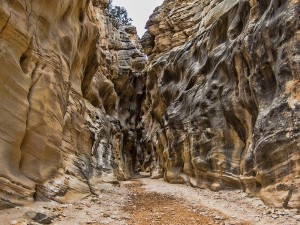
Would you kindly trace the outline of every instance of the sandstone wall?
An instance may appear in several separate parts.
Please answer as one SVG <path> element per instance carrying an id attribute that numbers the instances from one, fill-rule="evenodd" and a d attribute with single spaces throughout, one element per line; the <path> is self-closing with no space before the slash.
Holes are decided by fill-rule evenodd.
<path id="1" fill-rule="evenodd" d="M 109 19 L 106 8 L 109 1 L 69 0 L 59 1 L 37 0 L 5 0 L 0 2 L 0 154 L 0 208 L 26 203 L 35 199 L 44 200 L 51 199 L 62 202 L 86 196 L 96 188 L 97 182 L 102 180 L 109 181 L 128 178 L 133 172 L 131 155 L 135 155 L 135 112 L 137 104 L 138 91 L 140 71 L 145 62 L 143 54 L 138 50 L 137 35 L 134 27 L 118 27 L 113 20 Z"/>
<path id="2" fill-rule="evenodd" d="M 299 145 L 300 125 L 299 103 L 300 40 L 299 31 L 300 0 L 216 0 L 212 1 L 198 0 L 177 1 L 165 0 L 163 6 L 156 9 L 147 24 L 148 30 L 142 40 L 142 45 L 150 59 L 146 71 L 146 96 L 142 106 L 143 118 L 143 144 L 145 155 L 149 160 L 145 164 L 145 168 L 151 163 L 152 178 L 163 177 L 167 182 L 184 183 L 199 187 L 208 187 L 214 190 L 226 188 L 241 188 L 250 193 L 254 193 L 260 196 L 264 202 L 280 207 L 300 208 L 300 156 Z"/>
<path id="3" fill-rule="evenodd" d="M 121 27 L 107 15 L 107 0 L 70 0 L 58 1 L 36 0 L 5 0 L 0 2 L 0 203 L 0 209 L 37 200 L 52 200 L 64 202 L 81 198 L 96 191 L 100 182 L 127 179 L 137 170 L 150 170 L 153 178 L 163 177 L 168 182 L 189 184 L 198 187 L 208 187 L 214 190 L 226 188 L 240 188 L 260 196 L 264 202 L 280 207 L 300 208 L 299 188 L 300 184 L 299 119 L 299 37 L 300 0 L 165 0 L 163 5 L 157 8 L 146 25 L 148 29 L 141 42 L 149 58 L 147 68 L 141 73 L 146 61 L 139 49 L 140 45 L 134 26 Z"/>

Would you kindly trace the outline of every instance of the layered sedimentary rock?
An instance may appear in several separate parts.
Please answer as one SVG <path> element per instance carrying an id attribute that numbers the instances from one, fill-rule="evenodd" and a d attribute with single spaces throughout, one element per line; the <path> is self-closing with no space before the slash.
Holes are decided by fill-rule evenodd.
<path id="1" fill-rule="evenodd" d="M 165 0 L 163 6 L 156 9 L 147 24 L 148 30 L 142 40 L 142 45 L 150 59 L 146 71 L 146 96 L 142 104 L 143 120 L 143 146 L 147 157 L 151 165 L 152 177 L 163 177 L 167 182 L 184 183 L 199 187 L 208 187 L 214 190 L 226 188 L 241 188 L 250 193 L 254 193 L 260 196 L 264 202 L 280 207 L 300 208 L 300 153 L 299 149 L 300 121 L 299 81 L 300 61 L 300 0 L 193 0 L 179 1 Z"/>
<path id="2" fill-rule="evenodd" d="M 145 62 L 134 27 L 120 25 L 110 17 L 107 11 L 108 0 L 72 0 L 57 1 L 35 0 L 5 0 L 0 2 L 0 203 L 0 209 L 32 201 L 50 199 L 61 202 L 83 197 L 96 191 L 99 182 L 128 179 L 136 169 L 151 170 L 152 178 L 163 177 L 167 182 L 182 183 L 219 190 L 225 188 L 242 188 L 247 192 L 259 195 L 266 203 L 285 208 L 300 208 L 300 162 L 299 139 L 300 131 L 299 108 L 300 31 L 299 26 L 300 0 L 165 0 L 163 5 L 157 8 L 146 25 L 148 29 L 141 42 L 150 62 L 142 75 Z"/>
<path id="3" fill-rule="evenodd" d="M 99 180 L 112 181 L 116 179 L 127 179 L 133 172 L 132 156 L 137 151 L 134 147 L 136 132 L 135 134 L 137 98 L 140 94 L 139 85 L 139 74 L 145 62 L 145 58 L 138 48 L 136 30 L 132 27 L 121 27 L 108 17 L 107 8 L 108 0 L 91 1 L 83 0 L 50 1 L 46 0 L 19 0 L 13 1 L 5 0 L 0 2 L 0 154 L 0 208 L 26 203 L 38 199 L 51 199 L 61 202 L 83 196 L 94 191 L 95 186 Z"/>

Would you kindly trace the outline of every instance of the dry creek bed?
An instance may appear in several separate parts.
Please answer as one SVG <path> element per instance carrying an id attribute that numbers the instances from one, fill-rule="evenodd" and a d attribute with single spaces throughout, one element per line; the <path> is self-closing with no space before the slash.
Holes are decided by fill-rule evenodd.
<path id="1" fill-rule="evenodd" d="M 258 198 L 249 196 L 239 190 L 214 192 L 209 190 L 194 188 L 184 185 L 166 183 L 161 179 L 155 180 L 144 177 L 141 177 L 127 181 L 124 181 L 117 184 L 102 183 L 100 188 L 99 194 L 90 196 L 80 201 L 74 202 L 70 204 L 59 204 L 55 202 L 36 202 L 32 205 L 3 210 L 0 211 L 0 225 L 10 224 L 21 225 L 51 224 L 56 225 L 97 225 L 104 224 L 121 225 L 125 224 L 134 225 L 162 224 L 169 225 L 210 225 L 221 224 L 225 225 L 252 224 L 266 224 L 295 225 L 300 224 L 300 216 L 296 211 L 290 210 L 279 210 L 265 206 Z"/>

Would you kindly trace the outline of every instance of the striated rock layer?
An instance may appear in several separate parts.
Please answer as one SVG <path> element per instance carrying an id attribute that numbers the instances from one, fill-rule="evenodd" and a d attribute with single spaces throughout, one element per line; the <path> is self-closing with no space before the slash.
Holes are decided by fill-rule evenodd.
<path id="1" fill-rule="evenodd" d="M 146 62 L 144 56 L 139 50 L 138 38 L 134 27 L 118 27 L 116 23 L 108 17 L 107 8 L 108 0 L 69 0 L 59 1 L 37 0 L 5 0 L 0 2 L 0 155 L 0 209 L 32 201 L 35 199 L 44 200 L 50 199 L 62 202 L 85 196 L 96 189 L 98 180 L 111 181 L 128 178 L 133 173 L 136 153 L 136 113 L 138 105 L 138 98 L 141 93 L 140 72 Z"/>
<path id="2" fill-rule="evenodd" d="M 299 116 L 300 100 L 300 83 L 299 79 L 300 59 L 300 0 L 165 0 L 163 5 L 157 8 L 146 25 L 148 29 L 141 42 L 149 60 L 143 75 L 141 73 L 147 60 L 141 52 L 135 28 L 130 26 L 119 26 L 107 13 L 108 0 L 70 0 L 58 1 L 36 0 L 2 0 L 0 5 L 0 209 L 38 200 L 51 200 L 66 202 L 83 197 L 97 190 L 99 182 L 128 179 L 136 170 L 150 170 L 153 178 L 163 177 L 168 182 L 189 184 L 196 187 L 207 187 L 217 191 L 226 188 L 242 188 L 247 192 L 259 195 L 265 203 L 287 208 L 300 208 L 300 153 L 299 148 L 300 122 Z"/>
<path id="3" fill-rule="evenodd" d="M 155 10 L 147 24 L 148 30 L 142 39 L 142 45 L 150 60 L 146 70 L 146 95 L 142 107 L 143 138 L 142 143 L 147 161 L 144 166 L 150 166 L 153 178 L 162 177 L 168 182 L 188 184 L 199 187 L 208 187 L 214 190 L 226 188 L 243 188 L 246 192 L 258 194 L 264 202 L 279 207 L 300 208 L 300 113 L 299 77 L 300 65 L 300 0 L 191 0 L 179 1 L 165 0 L 163 5 Z"/>

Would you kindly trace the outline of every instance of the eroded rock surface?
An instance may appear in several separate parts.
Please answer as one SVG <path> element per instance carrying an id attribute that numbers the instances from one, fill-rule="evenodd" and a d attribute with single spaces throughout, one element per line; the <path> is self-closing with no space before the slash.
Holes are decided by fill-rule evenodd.
<path id="1" fill-rule="evenodd" d="M 111 181 L 128 178 L 133 172 L 132 155 L 134 155 L 135 131 L 136 100 L 140 92 L 138 88 L 140 72 L 145 62 L 144 56 L 139 50 L 135 28 L 131 27 L 118 27 L 116 23 L 108 17 L 107 8 L 108 0 L 89 1 L 85 0 L 50 1 L 46 0 L 19 0 L 13 1 L 5 0 L 0 2 L 0 111 L 0 208 L 8 207 L 29 202 L 35 199 L 44 200 L 51 199 L 62 202 L 85 196 L 92 191 L 99 180 Z"/>
<path id="2" fill-rule="evenodd" d="M 84 197 L 91 193 L 96 193 L 99 181 L 113 182 L 128 179 L 134 172 L 140 170 L 151 171 L 153 178 L 163 177 L 166 181 L 174 183 L 186 183 L 196 187 L 207 187 L 216 191 L 226 188 L 240 188 L 249 193 L 257 194 L 265 203 L 286 208 L 300 208 L 299 98 L 300 33 L 299 28 L 300 0 L 165 0 L 163 5 L 157 8 L 146 25 L 148 30 L 140 42 L 150 61 L 142 74 L 147 59 L 141 52 L 135 28 L 130 26 L 121 27 L 109 16 L 107 10 L 108 0 L 67 0 L 63 1 L 29 0 L 5 0 L 0 3 L 0 209 L 38 200 L 53 200 L 64 203 Z"/>
<path id="3" fill-rule="evenodd" d="M 148 30 L 142 40 L 142 44 L 151 61 L 147 67 L 146 97 L 142 106 L 143 116 L 143 143 L 145 154 L 149 160 L 153 178 L 162 177 L 168 182 L 188 184 L 199 187 L 208 187 L 214 190 L 226 188 L 241 188 L 250 193 L 254 193 L 260 196 L 264 202 L 280 207 L 300 208 L 300 162 L 299 139 L 300 131 L 299 106 L 299 69 L 300 49 L 299 28 L 300 2 L 296 0 L 218 0 L 210 1 L 198 0 L 176 1 L 166 0 L 162 7 L 156 9 L 147 24 Z"/>

